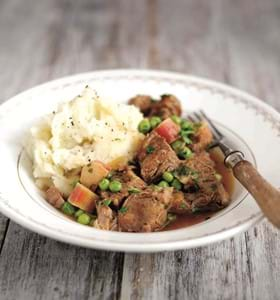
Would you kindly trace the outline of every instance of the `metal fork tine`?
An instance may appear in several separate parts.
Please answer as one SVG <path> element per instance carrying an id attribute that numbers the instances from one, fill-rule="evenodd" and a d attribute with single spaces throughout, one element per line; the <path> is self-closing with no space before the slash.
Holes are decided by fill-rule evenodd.
<path id="1" fill-rule="evenodd" d="M 207 122 L 211 129 L 213 133 L 216 137 L 216 138 L 220 139 L 224 138 L 223 137 L 222 133 L 218 130 L 211 120 L 207 117 L 203 110 L 199 110 L 200 113 Z"/>
<path id="2" fill-rule="evenodd" d="M 192 122 L 196 122 L 195 118 L 194 118 L 193 114 L 190 114 L 190 116 L 189 114 L 187 118 Z"/>
<path id="3" fill-rule="evenodd" d="M 199 121 L 201 121 L 199 122 L 203 121 L 203 118 L 198 112 L 194 112 L 194 114 L 198 120 Z"/>

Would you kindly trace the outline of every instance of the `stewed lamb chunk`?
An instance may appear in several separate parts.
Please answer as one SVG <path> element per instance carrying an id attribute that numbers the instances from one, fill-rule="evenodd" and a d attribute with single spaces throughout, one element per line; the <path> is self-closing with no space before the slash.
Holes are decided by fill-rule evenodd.
<path id="1" fill-rule="evenodd" d="M 192 209 L 191 204 L 186 198 L 183 192 L 181 191 L 174 191 L 172 195 L 170 209 L 169 207 L 169 212 L 179 214 L 192 213 Z"/>
<path id="2" fill-rule="evenodd" d="M 172 188 L 154 189 L 150 187 L 138 194 L 133 194 L 128 197 L 121 208 L 118 213 L 118 222 L 120 231 L 135 232 L 150 232 L 155 231 L 161 229 L 164 225 L 167 219 L 167 214 L 170 203 L 172 196 Z"/>
<path id="3" fill-rule="evenodd" d="M 58 189 L 54 186 L 50 186 L 46 192 L 46 200 L 52 205 L 57 208 L 61 208 L 65 201 L 62 196 L 62 195 Z"/>
<path id="4" fill-rule="evenodd" d="M 153 102 L 151 97 L 146 95 L 138 95 L 130 99 L 128 103 L 131 105 L 133 105 L 139 108 L 142 113 L 146 116 L 149 114 L 152 107 Z"/>
<path id="5" fill-rule="evenodd" d="M 110 199 L 115 207 L 119 207 L 122 203 L 125 198 L 128 197 L 131 192 L 139 192 L 146 187 L 146 183 L 139 177 L 134 173 L 133 168 L 132 166 L 127 166 L 122 170 L 116 171 L 112 176 L 110 180 L 112 181 L 115 180 L 119 181 L 121 184 L 121 189 L 119 192 L 103 191 L 100 192 L 102 200 L 103 199 Z"/>
<path id="6" fill-rule="evenodd" d="M 156 116 L 160 117 L 164 119 L 168 118 L 174 115 L 180 116 L 182 112 L 181 105 L 179 101 L 174 95 L 173 95 L 166 94 L 162 95 L 160 100 L 153 100 L 150 96 L 144 95 L 138 95 L 134 97 L 129 100 L 129 104 L 134 105 L 139 108 L 142 113 L 146 116 L 153 117 L 151 116 Z"/>
<path id="7" fill-rule="evenodd" d="M 193 157 L 185 161 L 182 161 L 178 168 L 175 171 L 175 175 L 184 185 L 185 194 L 184 199 L 189 205 L 186 206 L 186 211 L 189 211 L 189 206 L 190 205 L 192 212 L 200 211 L 217 210 L 227 206 L 230 200 L 229 196 L 218 177 L 215 170 L 215 164 L 208 152 L 204 151 L 198 154 L 194 154 Z"/>
<path id="8" fill-rule="evenodd" d="M 117 221 L 116 214 L 109 206 L 104 204 L 104 202 L 100 201 L 97 206 L 96 208 L 97 212 L 97 218 L 94 223 L 94 227 L 105 230 L 113 230 L 113 231 L 117 230 Z"/>
<path id="9" fill-rule="evenodd" d="M 145 138 L 143 142 L 137 157 L 139 161 L 141 169 L 141 175 L 146 182 L 150 183 L 159 178 L 160 178 L 165 171 L 171 171 L 177 168 L 180 161 L 176 154 L 167 142 L 163 138 L 153 131 Z"/>
<path id="10" fill-rule="evenodd" d="M 166 119 L 174 115 L 181 116 L 182 111 L 180 102 L 179 101 L 175 96 L 166 94 L 161 96 L 161 100 L 159 101 L 155 101 L 152 105 L 152 107 L 149 114 L 151 116 L 158 116 L 162 118 L 162 119 Z"/>
<path id="11" fill-rule="evenodd" d="M 213 141 L 213 135 L 207 123 L 203 122 L 202 122 L 200 126 L 198 128 L 192 139 L 193 143 L 193 144 L 189 146 L 191 147 L 193 151 L 198 152 L 205 150 Z"/>

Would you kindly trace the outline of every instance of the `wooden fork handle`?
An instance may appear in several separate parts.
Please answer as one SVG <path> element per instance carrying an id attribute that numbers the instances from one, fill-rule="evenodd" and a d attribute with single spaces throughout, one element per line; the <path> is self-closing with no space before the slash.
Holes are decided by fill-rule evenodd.
<path id="1" fill-rule="evenodd" d="M 269 220 L 272 223 L 278 228 L 280 228 L 280 191 L 274 187 L 263 178 L 254 167 L 251 163 L 243 159 L 238 162 L 232 167 L 234 175 L 238 180 L 247 190 L 255 199 L 262 210 L 264 214 Z"/>

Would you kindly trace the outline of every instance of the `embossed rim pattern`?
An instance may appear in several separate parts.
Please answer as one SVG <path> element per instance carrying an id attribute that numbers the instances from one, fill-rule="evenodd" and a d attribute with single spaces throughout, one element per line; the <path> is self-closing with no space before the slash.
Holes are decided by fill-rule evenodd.
<path id="1" fill-rule="evenodd" d="M 122 80 L 132 81 L 137 80 L 159 83 L 167 79 L 171 85 L 179 85 L 194 88 L 198 90 L 206 90 L 213 94 L 217 94 L 236 103 L 240 103 L 248 109 L 254 111 L 255 115 L 260 115 L 263 119 L 275 132 L 278 137 L 280 136 L 280 119 L 279 115 L 274 109 L 250 95 L 225 85 L 208 80 L 180 74 L 160 71 L 132 70 L 110 70 L 81 74 L 55 80 L 39 86 L 22 93 L 0 106 L 0 120 L 6 116 L 14 107 L 18 107 L 33 97 L 47 89 L 53 91 L 65 88 L 71 85 L 86 82 L 106 81 L 110 79 L 115 81 Z M 126 251 L 147 252 L 188 248 L 203 245 L 230 237 L 237 233 L 245 230 L 263 218 L 260 211 L 254 213 L 244 220 L 229 227 L 223 228 L 208 235 L 202 235 L 195 238 L 181 240 L 169 242 L 159 242 L 155 241 L 144 244 L 140 247 L 127 242 L 120 242 L 99 240 L 92 237 L 90 242 L 83 241 L 83 237 L 75 236 L 61 230 L 56 230 L 54 233 L 54 228 L 42 223 L 36 221 L 29 216 L 22 215 L 21 212 L 11 205 L 7 198 L 0 189 L 0 208 L 3 213 L 18 223 L 32 230 L 55 239 L 83 246 L 101 249 Z M 155 234 L 164 234 L 162 233 L 152 233 Z M 67 236 L 61 236 L 67 234 Z"/>

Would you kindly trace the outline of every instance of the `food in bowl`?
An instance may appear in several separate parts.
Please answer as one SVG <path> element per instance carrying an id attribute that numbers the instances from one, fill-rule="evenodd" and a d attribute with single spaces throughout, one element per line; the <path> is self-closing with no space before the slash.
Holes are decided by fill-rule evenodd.
<path id="1" fill-rule="evenodd" d="M 226 207 L 230 202 L 233 178 L 229 170 L 224 167 L 218 155 L 207 150 L 212 141 L 212 134 L 206 123 L 195 123 L 181 117 L 182 111 L 180 102 L 174 95 L 162 95 L 159 101 L 147 95 L 138 95 L 130 99 L 126 105 L 100 99 L 88 85 L 82 93 L 71 101 L 60 105 L 57 110 L 48 116 L 38 125 L 31 129 L 31 137 L 28 144 L 28 151 L 33 161 L 33 175 L 39 188 L 45 191 L 46 199 L 49 203 L 79 223 L 101 229 L 128 232 L 149 232 L 173 229 L 195 223 L 210 217 L 212 213 Z"/>

